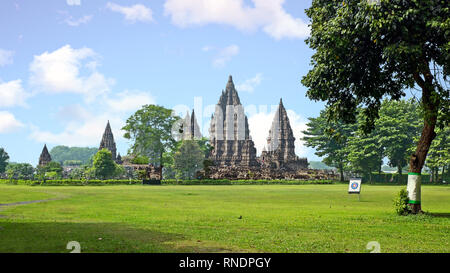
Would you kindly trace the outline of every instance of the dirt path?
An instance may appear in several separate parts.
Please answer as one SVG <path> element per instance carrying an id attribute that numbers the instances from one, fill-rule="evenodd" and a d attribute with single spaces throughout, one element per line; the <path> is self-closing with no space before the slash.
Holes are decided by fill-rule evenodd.
<path id="1" fill-rule="evenodd" d="M 69 197 L 67 195 L 55 192 L 44 192 L 46 193 L 55 195 L 58 197 L 53 198 L 37 200 L 25 201 L 9 203 L 0 204 L 0 212 L 8 207 L 12 206 L 25 205 L 29 204 L 46 202 L 60 200 L 67 198 Z M 0 218 L 6 218 L 6 216 L 0 214 Z"/>

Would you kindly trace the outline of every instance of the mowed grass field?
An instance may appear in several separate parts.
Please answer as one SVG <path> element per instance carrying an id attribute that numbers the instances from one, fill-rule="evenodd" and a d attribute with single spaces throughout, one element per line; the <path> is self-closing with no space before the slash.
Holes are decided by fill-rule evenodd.
<path id="1" fill-rule="evenodd" d="M 139 185 L 121 186 L 35 186 L 0 185 L 0 204 L 45 199 L 57 199 L 52 201 L 0 207 L 0 252 L 71 252 L 65 248 L 69 241 L 79 241 L 82 252 L 368 252 L 366 248 L 367 242 L 378 241 L 382 252 L 450 252 L 450 186 L 422 186 L 423 209 L 429 213 L 425 215 L 401 217 L 394 214 L 392 202 L 401 186 L 380 186 L 362 185 L 361 202 L 356 195 L 349 195 L 345 184 L 329 185 L 182 186 L 143 186 Z"/>

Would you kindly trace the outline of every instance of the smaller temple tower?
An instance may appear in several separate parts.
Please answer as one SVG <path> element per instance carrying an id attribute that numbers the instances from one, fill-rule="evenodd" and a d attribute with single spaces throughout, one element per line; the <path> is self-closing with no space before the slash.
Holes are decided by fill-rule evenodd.
<path id="1" fill-rule="evenodd" d="M 185 140 L 199 139 L 203 138 L 201 133 L 200 128 L 197 122 L 194 110 L 192 110 L 192 114 L 190 116 L 188 111 L 183 121 L 183 132 L 182 139 Z"/>
<path id="2" fill-rule="evenodd" d="M 299 158 L 295 153 L 295 138 L 289 120 L 286 109 L 285 109 L 281 98 L 279 105 L 274 117 L 267 141 L 267 150 L 264 149 L 261 155 L 262 164 L 266 167 L 278 169 L 282 168 L 290 170 L 307 169 L 308 165 L 306 158 Z"/>
<path id="3" fill-rule="evenodd" d="M 115 162 L 116 160 L 116 144 L 114 140 L 113 134 L 111 129 L 109 121 L 108 120 L 106 127 L 100 144 L 99 149 L 100 150 L 104 148 L 108 149 L 112 154 L 112 158 Z"/>
<path id="4" fill-rule="evenodd" d="M 40 156 L 39 159 L 39 166 L 44 166 L 51 162 L 52 160 L 51 155 L 50 155 L 46 146 L 46 144 L 45 144 L 42 151 Z"/>

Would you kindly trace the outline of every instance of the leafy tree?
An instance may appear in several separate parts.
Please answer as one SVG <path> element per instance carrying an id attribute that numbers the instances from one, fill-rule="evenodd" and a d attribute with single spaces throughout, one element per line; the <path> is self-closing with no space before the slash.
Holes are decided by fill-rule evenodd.
<path id="1" fill-rule="evenodd" d="M 149 158 L 145 156 L 139 156 L 139 155 L 135 157 L 130 161 L 134 164 L 149 164 Z"/>
<path id="2" fill-rule="evenodd" d="M 430 148 L 426 163 L 426 166 L 430 169 L 432 176 L 433 181 L 439 181 L 439 169 L 442 168 L 442 180 L 449 171 L 450 165 L 450 127 L 445 127 L 446 128 L 436 130 L 437 135 Z"/>
<path id="3" fill-rule="evenodd" d="M 9 163 L 6 168 L 6 173 L 9 179 L 32 179 L 34 174 L 35 170 L 31 164 L 27 163 Z"/>
<path id="4" fill-rule="evenodd" d="M 88 165 L 83 165 L 76 168 L 75 168 L 71 171 L 70 171 L 68 175 L 70 179 L 84 179 L 88 178 L 89 169 L 92 167 Z"/>
<path id="5" fill-rule="evenodd" d="M 2 148 L 0 148 L 0 173 L 1 173 L 5 172 L 6 168 L 7 164 L 8 166 L 9 156 L 6 151 Z"/>
<path id="6" fill-rule="evenodd" d="M 108 149 L 104 148 L 104 149 L 98 151 L 94 156 L 93 161 L 93 165 L 91 169 L 91 172 L 96 175 L 95 176 L 100 178 L 102 179 L 106 179 L 115 176 L 117 173 L 117 165 L 112 158 L 112 154 L 111 153 Z"/>
<path id="7" fill-rule="evenodd" d="M 361 129 L 356 130 L 348 139 L 347 145 L 344 149 L 348 155 L 348 160 L 352 170 L 356 170 L 357 172 L 362 173 L 369 177 L 369 181 L 372 181 L 372 172 L 377 170 L 381 173 L 382 160 L 384 156 L 384 148 L 379 141 L 378 132 L 377 128 L 370 133 L 366 133 Z M 359 114 L 358 118 L 361 122 L 362 117 Z"/>
<path id="8" fill-rule="evenodd" d="M 344 181 L 344 170 L 347 163 L 348 150 L 345 149 L 348 139 L 355 128 L 355 126 L 338 121 L 328 120 L 326 116 L 326 111 L 321 111 L 320 116 L 316 118 L 307 118 L 310 120 L 307 124 L 307 130 L 303 131 L 304 136 L 302 140 L 305 141 L 305 146 L 315 148 L 315 154 L 324 158 L 323 162 L 329 166 L 338 168 L 340 172 L 341 181 Z"/>
<path id="9" fill-rule="evenodd" d="M 408 159 L 410 149 L 416 145 L 415 137 L 419 135 L 421 129 L 419 104 L 414 99 L 406 100 L 394 101 L 386 99 L 382 102 L 379 113 L 380 118 L 376 121 L 375 126 L 377 132 L 376 136 L 378 140 L 385 149 L 385 154 L 389 160 L 389 166 L 393 167 L 397 167 L 398 174 L 402 174 L 402 168 L 407 165 Z"/>
<path id="10" fill-rule="evenodd" d="M 174 166 L 176 173 L 176 177 L 182 179 L 194 179 L 195 174 L 198 170 L 202 169 L 205 156 L 198 143 L 196 140 L 183 140 L 178 151 L 175 153 L 174 160 Z"/>
<path id="11" fill-rule="evenodd" d="M 79 147 L 70 147 L 59 145 L 61 146 L 55 146 L 49 151 L 53 161 L 59 162 L 65 166 L 69 166 L 75 162 L 81 161 L 81 164 L 88 164 L 92 156 L 96 154 L 98 150 L 97 148 Z"/>
<path id="12" fill-rule="evenodd" d="M 171 134 L 174 123 L 180 118 L 173 115 L 173 111 L 157 105 L 146 105 L 126 120 L 126 125 L 121 129 L 125 131 L 124 137 L 133 141 L 131 148 L 131 153 L 135 155 L 147 156 L 150 160 L 150 162 L 156 165 L 164 165 L 165 163 L 164 153 L 175 148 L 176 141 Z"/>
<path id="13" fill-rule="evenodd" d="M 176 178 L 176 172 L 174 162 L 175 153 L 179 151 L 181 146 L 183 142 L 182 140 L 176 142 L 174 149 L 168 152 L 165 152 L 163 156 L 165 164 L 163 170 L 163 176 L 168 179 L 171 179 Z M 209 143 L 209 139 L 205 137 L 204 137 L 200 139 L 196 139 L 192 140 L 195 141 L 199 146 L 201 151 L 203 152 L 205 159 L 203 163 L 203 168 L 208 167 L 205 165 L 213 165 L 209 163 L 207 159 L 206 159 L 211 151 L 212 147 Z"/>
<path id="14" fill-rule="evenodd" d="M 314 100 L 327 101 L 329 116 L 334 119 L 342 119 L 347 122 L 354 122 L 357 106 L 363 106 L 365 119 L 363 129 L 368 132 L 374 127 L 383 98 L 388 97 L 397 100 L 405 96 L 404 89 L 419 87 L 421 94 L 421 105 L 424 113 L 422 119 L 424 126 L 414 154 L 410 157 L 410 172 L 421 173 L 426 157 L 436 133 L 436 125 L 447 126 L 450 119 L 450 93 L 447 85 L 450 68 L 449 56 L 450 24 L 450 9 L 447 0 L 424 1 L 420 0 L 390 0 L 370 1 L 312 0 L 312 6 L 305 11 L 311 19 L 311 36 L 305 41 L 315 52 L 312 58 L 312 68 L 302 80 L 303 84 L 308 87 L 307 96 Z M 413 213 L 421 212 L 421 205 L 417 203 L 410 205 Z M 413 186 L 420 187 L 420 183 Z"/>

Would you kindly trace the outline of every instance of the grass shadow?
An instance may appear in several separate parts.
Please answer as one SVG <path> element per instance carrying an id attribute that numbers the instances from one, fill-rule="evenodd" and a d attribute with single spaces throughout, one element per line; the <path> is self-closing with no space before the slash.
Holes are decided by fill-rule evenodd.
<path id="1" fill-rule="evenodd" d="M 133 228 L 124 224 L 116 223 L 79 223 L 57 222 L 11 222 L 10 219 L 0 219 L 0 253 L 69 253 L 72 249 L 66 249 L 68 242 L 73 241 L 79 242 L 81 247 L 81 252 L 96 253 L 132 253 L 141 252 L 148 253 L 193 252 L 211 253 L 218 252 L 233 252 L 234 250 L 218 245 L 213 242 L 203 242 L 191 239 L 181 234 L 166 232 L 162 232 L 144 228 Z"/>
<path id="2" fill-rule="evenodd" d="M 450 218 L 450 213 L 432 213 L 426 212 L 425 215 L 428 215 L 432 217 L 441 218 Z"/>

